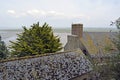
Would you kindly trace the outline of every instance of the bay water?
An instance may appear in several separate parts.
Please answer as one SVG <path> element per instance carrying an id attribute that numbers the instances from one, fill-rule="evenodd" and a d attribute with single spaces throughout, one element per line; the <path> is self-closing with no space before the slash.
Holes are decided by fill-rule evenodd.
<path id="1" fill-rule="evenodd" d="M 10 45 L 10 41 L 16 41 L 17 35 L 18 34 L 19 34 L 23 31 L 21 30 L 0 30 L 0 34 L 2 38 L 2 42 L 3 40 L 8 47 Z M 67 28 L 63 29 L 53 29 L 54 33 L 54 35 L 58 36 L 59 38 L 60 36 L 60 40 L 63 45 L 62 46 L 64 47 L 67 41 L 67 35 L 71 35 L 71 31 L 70 28 Z M 114 28 L 84 28 L 84 32 L 111 32 L 109 31 L 115 32 L 118 30 Z"/>

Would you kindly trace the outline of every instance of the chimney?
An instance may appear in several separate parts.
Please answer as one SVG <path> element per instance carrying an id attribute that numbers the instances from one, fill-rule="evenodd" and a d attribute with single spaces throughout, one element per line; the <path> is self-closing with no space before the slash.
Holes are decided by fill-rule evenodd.
<path id="1" fill-rule="evenodd" d="M 72 24 L 72 35 L 76 35 L 81 38 L 82 38 L 83 32 L 83 24 Z"/>

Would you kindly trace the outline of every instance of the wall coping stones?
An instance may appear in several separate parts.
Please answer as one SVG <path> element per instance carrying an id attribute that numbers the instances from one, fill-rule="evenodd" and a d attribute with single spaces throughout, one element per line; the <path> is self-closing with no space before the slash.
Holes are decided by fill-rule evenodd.
<path id="1" fill-rule="evenodd" d="M 12 61 L 19 60 L 28 59 L 40 57 L 53 55 L 62 54 L 69 52 L 72 52 L 70 51 L 63 51 L 65 52 L 60 52 L 52 53 L 48 53 L 37 55 L 31 56 L 19 57 L 7 59 L 0 60 L 0 63 Z M 73 50 L 73 52 L 74 52 L 74 51 Z"/>

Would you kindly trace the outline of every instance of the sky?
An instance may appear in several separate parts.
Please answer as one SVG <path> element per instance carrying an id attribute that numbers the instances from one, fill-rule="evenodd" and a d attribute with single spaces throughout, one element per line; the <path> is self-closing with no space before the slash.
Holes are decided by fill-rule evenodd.
<path id="1" fill-rule="evenodd" d="M 92 27 L 99 28 L 109 28 L 110 22 L 115 20 L 119 18 L 120 16 L 120 0 L 0 0 L 0 29 L 22 29 L 22 26 L 25 26 L 29 28 L 29 26 L 33 24 L 39 22 L 41 26 L 42 25 L 46 22 L 47 23 L 54 28 L 70 28 L 71 26 L 71 24 L 78 23 L 82 23 L 84 27 L 88 28 Z"/>

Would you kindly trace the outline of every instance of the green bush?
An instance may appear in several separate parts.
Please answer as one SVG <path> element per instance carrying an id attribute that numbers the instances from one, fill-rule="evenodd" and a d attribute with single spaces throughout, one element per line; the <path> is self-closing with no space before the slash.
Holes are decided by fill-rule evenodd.
<path id="1" fill-rule="evenodd" d="M 1 40 L 1 35 L 0 37 L 0 59 L 4 59 L 7 58 L 8 52 L 8 50 L 4 42 L 4 41 Z"/>
<path id="2" fill-rule="evenodd" d="M 60 40 L 58 36 L 54 36 L 52 29 L 48 24 L 44 23 L 45 24 L 41 26 L 40 27 L 39 22 L 37 23 L 32 25 L 31 28 L 27 29 L 24 25 L 23 29 L 24 31 L 20 34 L 18 34 L 18 37 L 16 42 L 12 42 L 11 40 L 12 45 L 10 46 L 11 50 L 11 54 L 14 56 L 21 57 L 26 56 L 39 55 L 37 54 L 51 53 L 56 52 L 62 49 L 61 45 L 62 46 L 62 44 L 60 42 Z"/>
<path id="3" fill-rule="evenodd" d="M 113 42 L 118 51 L 116 52 L 118 52 L 117 55 L 115 51 L 115 53 L 111 52 L 114 54 L 115 54 L 115 55 L 105 59 L 107 60 L 102 63 L 101 64 L 103 65 L 95 65 L 94 63 L 95 67 L 94 65 L 96 73 L 99 73 L 99 77 L 98 75 L 99 79 L 96 80 L 120 80 L 120 18 L 114 22 L 113 21 L 111 25 L 116 25 L 116 26 L 118 30 L 117 35 L 116 33 L 114 40 L 113 38 Z M 109 46 L 106 46 L 105 50 L 110 50 L 111 45 L 107 45 Z M 119 23 L 118 21 L 119 19 Z"/>

